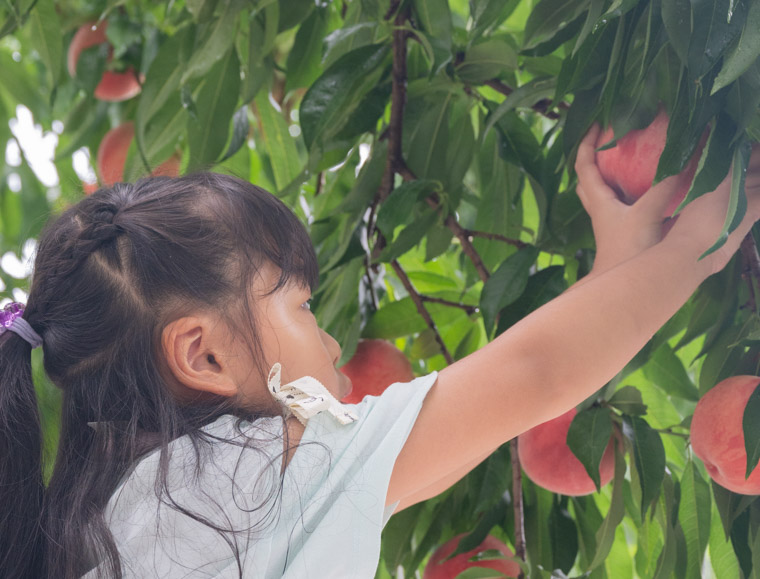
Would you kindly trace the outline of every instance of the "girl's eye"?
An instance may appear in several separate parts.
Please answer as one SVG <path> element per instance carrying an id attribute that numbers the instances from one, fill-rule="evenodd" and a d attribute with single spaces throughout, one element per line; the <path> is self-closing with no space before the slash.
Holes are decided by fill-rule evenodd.
<path id="1" fill-rule="evenodd" d="M 309 298 L 308 300 L 303 303 L 301 307 L 304 309 L 309 310 L 311 310 L 311 306 L 312 298 Z"/>

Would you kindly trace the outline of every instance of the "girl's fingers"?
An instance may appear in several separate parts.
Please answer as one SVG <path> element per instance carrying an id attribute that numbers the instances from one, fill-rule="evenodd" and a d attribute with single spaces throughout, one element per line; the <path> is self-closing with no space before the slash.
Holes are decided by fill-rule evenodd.
<path id="1" fill-rule="evenodd" d="M 600 129 L 598 124 L 594 124 L 580 143 L 575 164 L 575 169 L 578 176 L 578 185 L 577 190 L 582 203 L 589 214 L 597 204 L 608 202 L 612 200 L 618 201 L 616 194 L 604 181 L 597 167 L 595 147 Z"/>
<path id="2" fill-rule="evenodd" d="M 678 192 L 681 181 L 680 175 L 673 175 L 661 181 L 655 185 L 636 202 L 634 206 L 644 213 L 649 214 L 661 222 L 665 211 L 672 199 Z"/>

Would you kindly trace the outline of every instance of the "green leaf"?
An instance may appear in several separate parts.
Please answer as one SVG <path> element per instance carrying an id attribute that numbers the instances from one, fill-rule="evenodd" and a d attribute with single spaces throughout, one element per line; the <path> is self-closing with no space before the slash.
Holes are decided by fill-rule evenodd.
<path id="1" fill-rule="evenodd" d="M 716 92 L 734 81 L 747 70 L 760 56 L 760 36 L 757 32 L 760 28 L 760 2 L 750 2 L 743 28 L 736 44 L 724 59 L 720 71 L 713 84 L 712 93 Z"/>
<path id="2" fill-rule="evenodd" d="M 494 29 L 506 19 L 507 19 L 519 4 L 519 0 L 474 0 L 470 4 L 471 17 L 473 22 L 470 32 L 470 39 L 475 42 L 488 31 Z"/>
<path id="3" fill-rule="evenodd" d="M 704 194 L 714 191 L 727 174 L 730 168 L 735 147 L 734 138 L 736 134 L 736 125 L 729 115 L 721 113 L 718 117 L 706 143 L 706 150 L 702 156 L 694 179 L 686 197 L 676 210 L 676 214 L 690 202 Z"/>
<path id="4" fill-rule="evenodd" d="M 760 384 L 753 392 L 748 401 L 743 414 L 743 431 L 747 461 L 745 477 L 749 477 L 760 459 L 760 420 L 757 419 L 760 414 Z"/>
<path id="5" fill-rule="evenodd" d="M 439 219 L 438 213 L 432 209 L 428 209 L 422 215 L 413 222 L 404 228 L 395 238 L 391 244 L 382 251 L 378 259 L 381 262 L 390 262 L 399 257 L 421 242 L 427 232 Z"/>
<path id="6" fill-rule="evenodd" d="M 540 0 L 533 9 L 525 25 L 524 50 L 535 48 L 541 44 L 547 42 L 561 33 L 564 28 L 587 10 L 591 0 Z"/>
<path id="7" fill-rule="evenodd" d="M 592 407 L 577 413 L 570 425 L 567 436 L 567 444 L 574 455 L 578 458 L 593 481 L 597 490 L 600 491 L 600 474 L 599 470 L 602 458 L 609 444 L 612 433 L 612 422 L 609 411 L 603 408 Z"/>
<path id="8" fill-rule="evenodd" d="M 699 579 L 701 575 L 702 561 L 705 549 L 709 542 L 712 504 L 709 485 L 702 477 L 695 466 L 693 461 L 689 461 L 681 478 L 681 499 L 679 503 L 679 518 L 684 534 L 688 552 L 687 565 L 685 576 Z"/>
<path id="9" fill-rule="evenodd" d="M 503 115 L 512 110 L 522 107 L 530 107 L 541 100 L 550 98 L 556 89 L 556 78 L 535 78 L 514 90 L 499 106 L 489 113 L 483 132 L 484 134 L 491 130 L 495 123 L 499 121 Z"/>
<path id="10" fill-rule="evenodd" d="M 671 44 L 682 63 L 687 64 L 689 53 L 689 43 L 692 30 L 691 15 L 691 7 L 690 0 L 670 0 L 661 2 L 662 10 L 662 19 Z"/>
<path id="11" fill-rule="evenodd" d="M 373 314 L 362 333 L 362 337 L 373 338 L 392 339 L 408 336 L 425 330 L 427 326 L 426 322 L 419 314 L 414 303 L 411 298 L 407 297 L 387 304 L 381 307 Z M 443 305 L 431 303 L 425 305 L 439 328 L 448 325 L 457 318 L 466 317 L 465 313 L 461 310 Z"/>
<path id="12" fill-rule="evenodd" d="M 537 248 L 528 246 L 509 256 L 484 284 L 480 300 L 480 305 L 487 334 L 491 333 L 499 310 L 512 303 L 521 296 L 527 285 L 531 268 L 535 262 L 539 252 Z"/>
<path id="13" fill-rule="evenodd" d="M 642 495 L 641 502 L 641 511 L 643 517 L 651 504 L 655 502 L 660 493 L 660 489 L 665 473 L 665 450 L 659 433 L 652 429 L 644 419 L 634 416 L 625 416 L 625 424 L 630 428 L 626 434 L 632 439 L 633 444 L 635 464 L 640 482 Z"/>
<path id="14" fill-rule="evenodd" d="M 245 0 L 223 0 L 223 8 L 219 16 L 208 25 L 206 37 L 202 40 L 202 45 L 197 47 L 187 64 L 181 77 L 181 85 L 185 84 L 191 79 L 205 75 L 218 62 L 223 68 L 224 62 L 220 63 L 232 46 L 235 38 L 238 24 L 238 15 L 245 5 Z"/>
<path id="15" fill-rule="evenodd" d="M 300 109 L 300 120 L 304 141 L 309 151 L 315 146 L 326 142 L 342 128 L 361 101 L 362 97 L 375 86 L 383 73 L 389 50 L 386 44 L 364 46 L 346 54 L 329 67 L 311 86 L 303 98 Z"/>
<path id="16" fill-rule="evenodd" d="M 615 456 L 615 470 L 611 501 L 609 509 L 605 518 L 596 534 L 596 542 L 597 546 L 594 558 L 586 570 L 590 571 L 599 566 L 604 562 L 612 547 L 615 537 L 615 530 L 622 520 L 625 513 L 624 499 L 623 492 L 625 481 L 625 473 L 626 467 L 624 458 L 621 452 L 616 449 Z"/>
<path id="17" fill-rule="evenodd" d="M 182 73 L 182 65 L 181 58 L 184 51 L 188 49 L 188 45 L 192 40 L 190 28 L 185 28 L 162 44 L 147 73 L 141 92 L 137 108 L 135 122 L 137 143 L 144 147 L 148 147 L 152 144 L 146 141 L 146 135 L 149 127 L 154 128 L 153 120 L 161 111 L 165 111 L 165 106 L 171 102 L 175 111 L 181 107 L 179 84 Z"/>
<path id="18" fill-rule="evenodd" d="M 282 113 L 276 110 L 270 101 L 269 96 L 266 92 L 260 92 L 255 99 L 256 108 L 261 124 L 261 129 L 265 147 L 270 159 L 277 191 L 281 191 L 299 175 L 302 168 L 294 138 L 290 135 L 287 122 Z"/>
<path id="19" fill-rule="evenodd" d="M 510 111 L 498 119 L 495 125 L 500 135 L 500 154 L 505 160 L 525 169 L 538 183 L 542 182 L 543 176 L 543 156 L 539 143 L 528 125 L 519 116 L 515 111 Z"/>
<path id="20" fill-rule="evenodd" d="M 742 25 L 745 19 L 747 3 L 733 0 L 690 0 L 692 11 L 692 31 L 690 37 L 687 63 L 690 77 L 695 78 L 701 78 L 718 62 L 731 42 L 740 34 Z"/>
<path id="21" fill-rule="evenodd" d="M 321 73 L 322 48 L 323 40 L 329 24 L 329 10 L 317 8 L 313 11 L 298 29 L 293 46 L 287 57 L 286 93 L 294 89 L 311 85 Z"/>
<path id="22" fill-rule="evenodd" d="M 727 577 L 739 577 L 739 568 L 737 560 L 727 536 L 723 531 L 717 508 L 713 502 L 712 509 L 712 521 L 710 530 L 709 545 L 710 560 L 714 571 L 716 575 L 723 574 Z"/>
<path id="23" fill-rule="evenodd" d="M 413 181 L 405 182 L 391 192 L 378 211 L 376 221 L 377 226 L 387 239 L 392 239 L 395 228 L 408 223 L 413 216 L 413 210 L 418 200 L 434 192 L 440 192 L 440 183 L 432 180 L 419 179 Z"/>
<path id="24" fill-rule="evenodd" d="M 427 32 L 432 37 L 438 39 L 446 46 L 450 49 L 452 38 L 452 29 L 451 14 L 448 0 L 413 0 L 412 5 L 423 31 Z"/>
<path id="25" fill-rule="evenodd" d="M 698 391 L 686 371 L 682 362 L 666 342 L 657 349 L 644 369 L 645 376 L 667 393 L 688 400 L 697 401 L 699 397 Z"/>
<path id="26" fill-rule="evenodd" d="M 635 386 L 625 386 L 615 391 L 611 398 L 608 401 L 609 405 L 628 415 L 642 416 L 646 414 L 647 410 L 647 406 L 643 402 L 641 393 Z"/>
<path id="27" fill-rule="evenodd" d="M 706 251 L 701 257 L 709 255 L 718 249 L 723 246 L 729 234 L 737 228 L 745 216 L 747 208 L 747 201 L 744 189 L 747 167 L 749 163 L 751 148 L 749 141 L 745 141 L 735 149 L 733 159 L 730 197 L 724 224 L 718 239 L 713 246 Z"/>
<path id="28" fill-rule="evenodd" d="M 517 66 L 517 55 L 515 49 L 504 38 L 492 37 L 485 41 L 474 45 L 467 50 L 462 61 L 455 68 L 458 78 L 467 84 L 479 84 L 502 75 L 503 73 L 515 70 Z"/>
<path id="29" fill-rule="evenodd" d="M 222 154 L 228 139 L 230 122 L 235 112 L 239 93 L 240 79 L 239 61 L 235 50 L 229 50 L 225 56 L 205 79 L 196 99 L 199 115 L 198 122 L 188 122 L 187 132 L 190 150 L 189 170 L 207 166 L 216 162 Z"/>
<path id="30" fill-rule="evenodd" d="M 61 75 L 63 47 L 62 30 L 59 18 L 55 8 L 55 0 L 38 0 L 35 5 L 30 15 L 30 36 L 35 48 L 39 53 L 47 69 L 51 89 L 59 84 Z"/>

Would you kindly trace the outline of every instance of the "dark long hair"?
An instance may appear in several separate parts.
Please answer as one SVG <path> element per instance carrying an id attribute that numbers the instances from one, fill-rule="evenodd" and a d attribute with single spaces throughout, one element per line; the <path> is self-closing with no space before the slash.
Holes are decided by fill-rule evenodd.
<path id="1" fill-rule="evenodd" d="M 92 565 L 93 553 L 109 576 L 122 577 L 117 548 L 102 514 L 105 506 L 126 470 L 148 450 L 161 449 L 160 476 L 156 489 L 166 488 L 169 443 L 181 435 L 190 435 L 197 450 L 204 438 L 199 428 L 225 413 L 251 418 L 255 410 L 236 408 L 234 400 L 206 396 L 191 404 L 178 400 L 168 385 L 169 375 L 161 353 L 161 332 L 167 323 L 196 308 L 210 309 L 249 341 L 254 361 L 261 360 L 250 290 L 257 270 L 268 262 L 282 271 L 277 289 L 292 279 L 313 288 L 319 275 L 310 238 L 293 213 L 271 194 L 235 177 L 205 172 L 178 178 L 156 177 L 102 189 L 74 206 L 48 224 L 41 234 L 24 318 L 43 339 L 44 371 L 63 392 L 61 432 L 54 471 L 47 489 L 43 487 L 41 471 L 41 434 L 31 373 L 30 345 L 10 331 L 0 336 L 0 575 L 4 577 L 78 577 Z M 265 367 L 255 368 L 264 377 Z"/>

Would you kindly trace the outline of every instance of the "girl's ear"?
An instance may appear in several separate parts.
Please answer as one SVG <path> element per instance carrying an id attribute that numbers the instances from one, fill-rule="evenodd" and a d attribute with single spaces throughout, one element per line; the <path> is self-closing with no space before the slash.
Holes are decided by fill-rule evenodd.
<path id="1" fill-rule="evenodd" d="M 235 379 L 234 364 L 229 363 L 237 357 L 232 352 L 228 333 L 225 332 L 225 325 L 216 318 L 212 319 L 203 315 L 198 315 L 179 318 L 169 323 L 162 332 L 162 346 L 169 370 L 180 385 L 198 392 L 205 392 L 228 397 L 238 393 L 238 385 Z"/>

